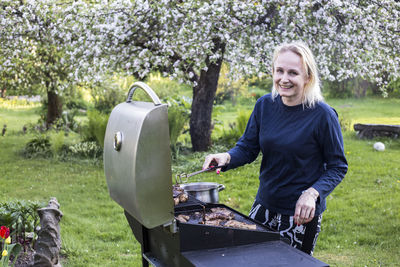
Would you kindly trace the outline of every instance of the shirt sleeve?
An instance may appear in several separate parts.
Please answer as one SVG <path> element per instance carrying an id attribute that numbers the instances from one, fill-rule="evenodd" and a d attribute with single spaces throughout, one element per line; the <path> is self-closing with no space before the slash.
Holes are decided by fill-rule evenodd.
<path id="1" fill-rule="evenodd" d="M 342 180 L 347 172 L 348 166 L 344 153 L 343 139 L 338 118 L 336 111 L 332 108 L 327 114 L 327 116 L 323 116 L 317 136 L 319 144 L 321 148 L 325 166 L 325 170 L 319 179 L 314 184 L 312 187 L 318 191 L 320 195 L 320 198 L 325 199 Z"/>
<path id="2" fill-rule="evenodd" d="M 256 116 L 258 108 L 257 104 L 250 117 L 248 122 L 244 133 L 241 137 L 237 143 L 235 147 L 228 151 L 231 157 L 230 162 L 227 167 L 222 169 L 224 171 L 238 167 L 254 161 L 257 157 L 260 151 L 259 138 L 259 124 L 258 120 L 257 115 Z"/>

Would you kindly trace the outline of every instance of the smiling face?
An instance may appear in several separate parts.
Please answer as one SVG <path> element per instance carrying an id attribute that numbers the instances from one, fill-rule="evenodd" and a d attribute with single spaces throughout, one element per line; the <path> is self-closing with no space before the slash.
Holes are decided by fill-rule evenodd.
<path id="1" fill-rule="evenodd" d="M 274 63 L 273 74 L 273 78 L 274 86 L 279 94 L 282 98 L 283 103 L 288 106 L 293 106 L 298 105 L 302 103 L 305 87 L 308 81 L 307 73 L 304 67 L 302 62 L 302 58 L 297 54 L 289 50 L 279 53 Z"/>

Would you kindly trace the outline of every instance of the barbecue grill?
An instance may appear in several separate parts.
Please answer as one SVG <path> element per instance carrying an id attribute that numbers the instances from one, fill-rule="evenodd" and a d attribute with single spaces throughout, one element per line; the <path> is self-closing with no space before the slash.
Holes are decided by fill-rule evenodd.
<path id="1" fill-rule="evenodd" d="M 155 266 L 294 266 L 320 267 L 328 265 L 290 246 L 278 233 L 225 205 L 217 203 L 205 203 L 189 195 L 186 202 L 174 205 L 172 190 L 171 156 L 170 152 L 167 107 L 147 85 L 138 81 L 130 88 L 126 102 L 117 105 L 111 113 L 107 126 L 104 145 L 104 169 L 111 198 L 124 208 L 125 215 L 135 237 L 141 245 L 143 267 L 151 264 Z M 222 209 L 229 212 L 236 222 L 252 225 L 253 229 L 247 229 L 203 224 L 205 214 L 214 209 Z M 143 89 L 150 97 L 152 102 L 131 101 L 136 89 Z M 187 220 L 179 220 L 180 216 L 186 216 Z"/>

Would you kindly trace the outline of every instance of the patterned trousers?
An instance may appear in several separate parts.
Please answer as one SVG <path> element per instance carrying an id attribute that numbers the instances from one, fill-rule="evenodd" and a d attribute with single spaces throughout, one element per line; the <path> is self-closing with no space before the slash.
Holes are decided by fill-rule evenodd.
<path id="1" fill-rule="evenodd" d="M 275 212 L 270 211 L 264 207 L 256 201 L 253 205 L 250 212 L 249 217 L 265 225 L 274 230 L 279 232 L 282 237 L 288 239 L 290 243 L 290 245 L 308 254 L 312 255 L 321 228 L 322 214 L 313 218 L 313 220 L 308 223 L 298 226 L 294 223 L 293 216 L 280 214 Z"/>

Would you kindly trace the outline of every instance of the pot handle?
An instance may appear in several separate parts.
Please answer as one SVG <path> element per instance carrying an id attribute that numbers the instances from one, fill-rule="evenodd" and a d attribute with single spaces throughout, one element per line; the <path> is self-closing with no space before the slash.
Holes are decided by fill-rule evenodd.
<path id="1" fill-rule="evenodd" d="M 128 95 L 126 101 L 128 103 L 132 102 L 132 98 L 133 94 L 137 88 L 141 88 L 142 89 L 149 95 L 153 102 L 156 106 L 161 105 L 161 102 L 157 95 L 155 93 L 149 86 L 142 82 L 135 82 L 131 87 L 128 93 Z"/>
<path id="2" fill-rule="evenodd" d="M 225 189 L 225 186 L 223 184 L 219 184 L 217 188 L 218 191 L 221 191 Z"/>

